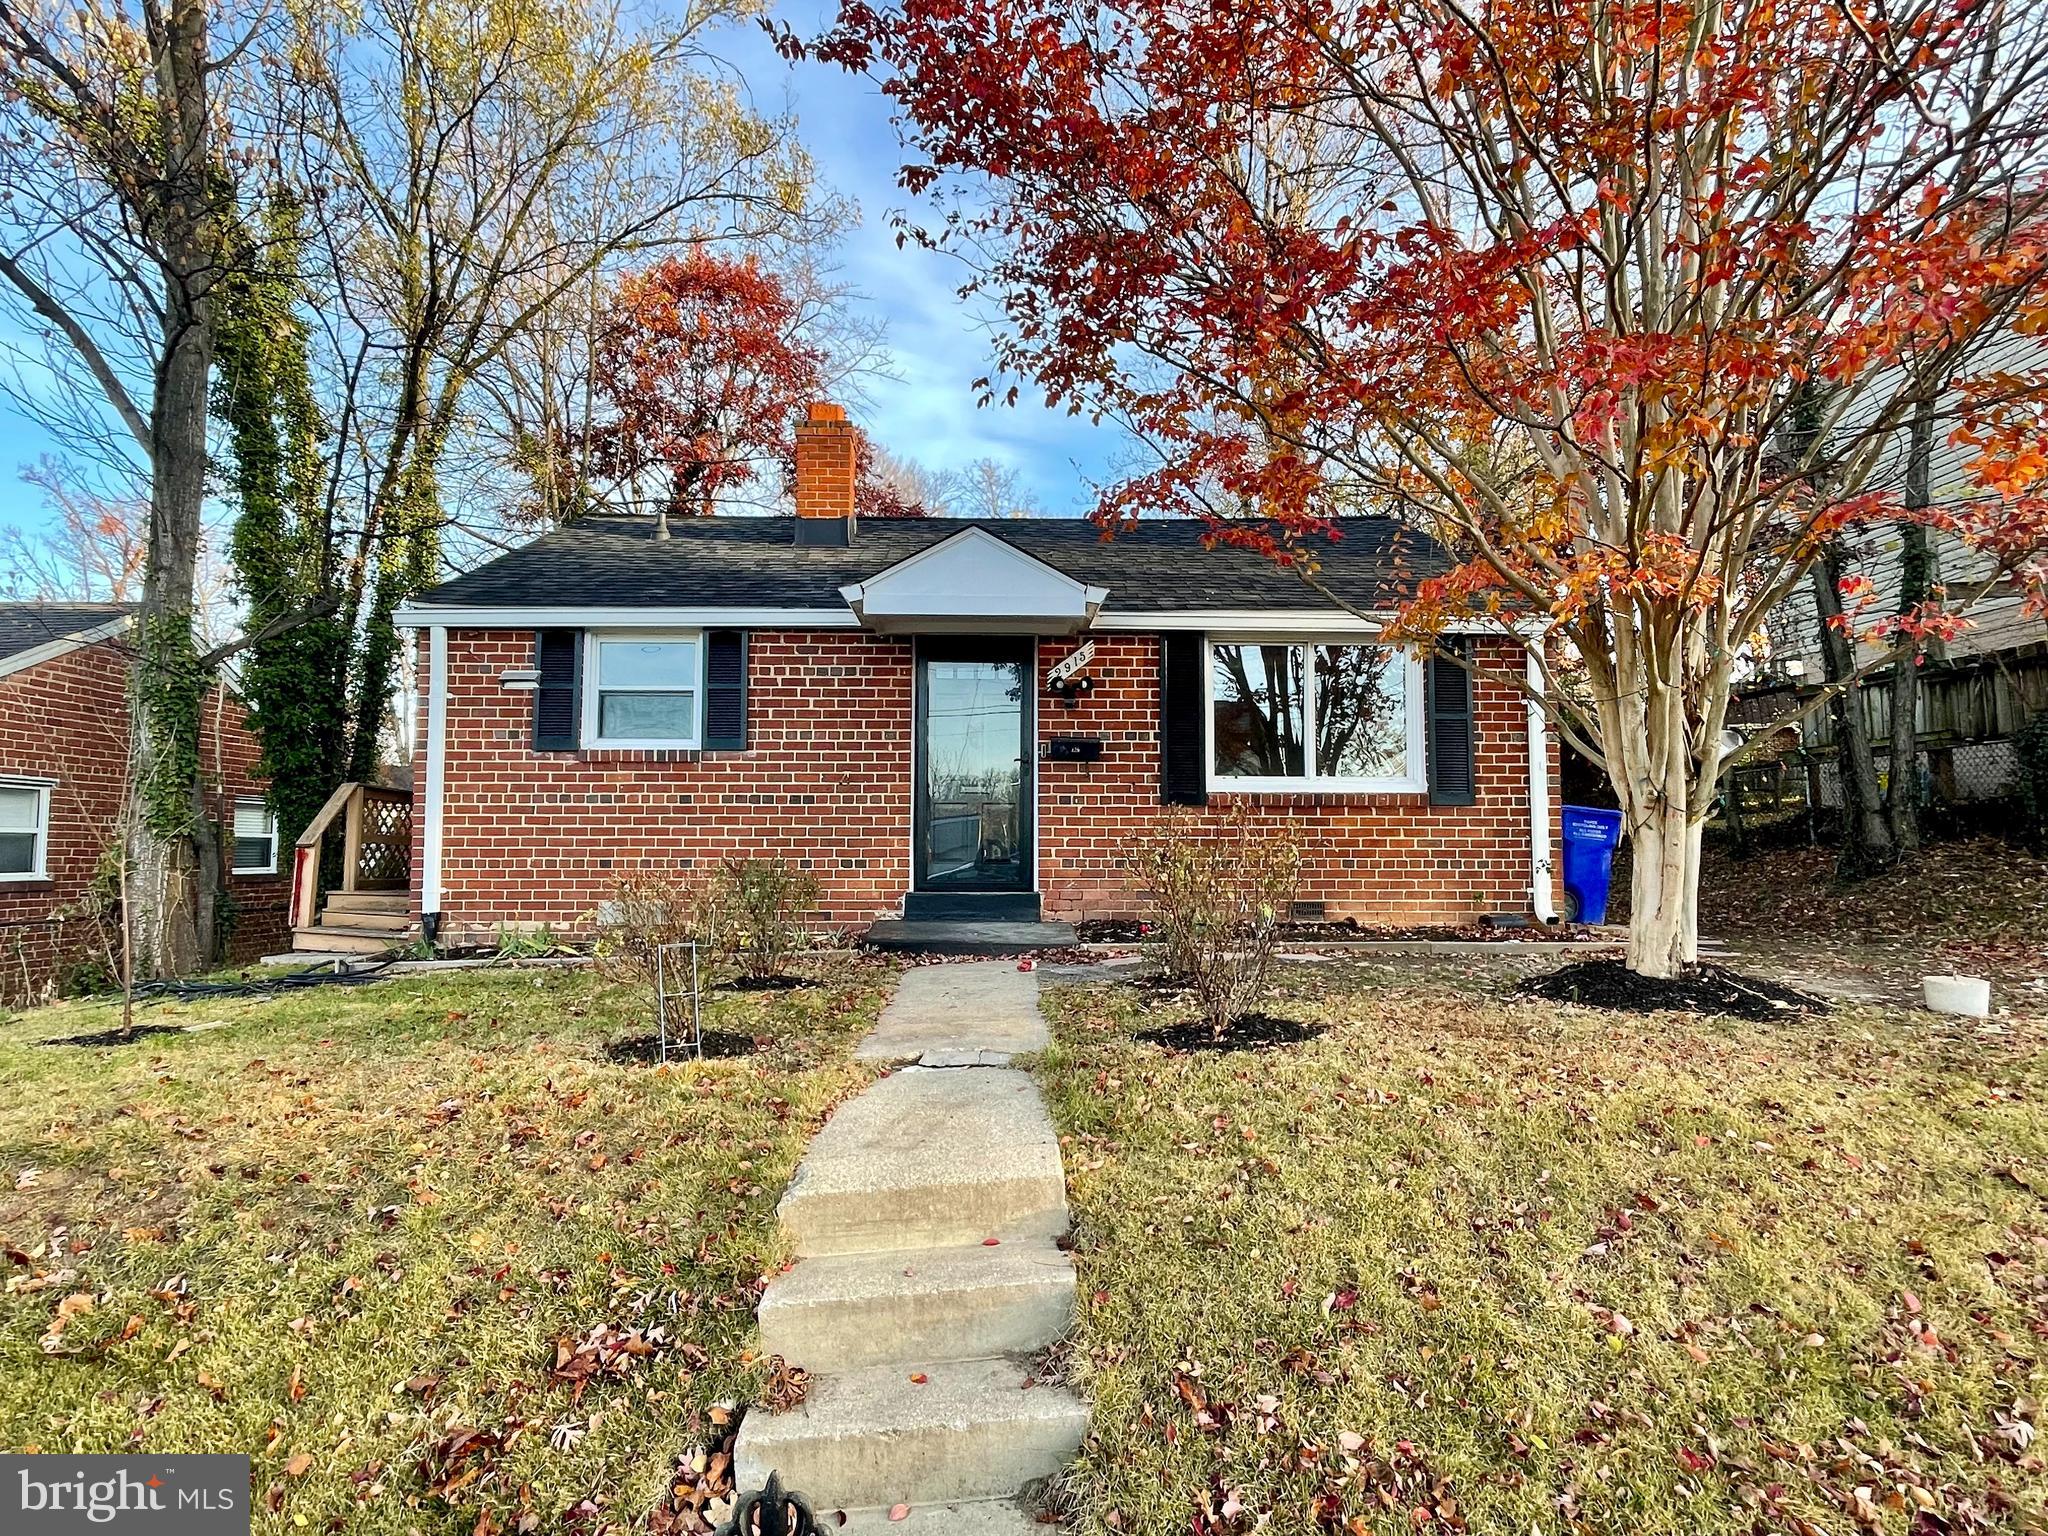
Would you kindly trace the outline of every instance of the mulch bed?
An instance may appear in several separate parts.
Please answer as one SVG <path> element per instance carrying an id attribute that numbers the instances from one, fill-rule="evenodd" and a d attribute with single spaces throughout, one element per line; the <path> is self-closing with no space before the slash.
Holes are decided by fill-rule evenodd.
<path id="1" fill-rule="evenodd" d="M 736 977 L 716 989 L 737 993 L 776 992 L 795 990 L 815 985 L 813 979 L 791 975 L 776 975 L 760 977 Z"/>
<path id="2" fill-rule="evenodd" d="M 703 1035 L 702 1057 L 706 1060 L 736 1059 L 751 1056 L 764 1048 L 767 1038 L 749 1036 L 730 1031 L 706 1030 Z M 661 1063 L 660 1040 L 658 1034 L 645 1034 L 613 1042 L 605 1048 L 605 1055 L 612 1062 L 623 1065 L 652 1065 Z M 672 1065 L 695 1060 L 695 1054 L 687 1044 L 672 1038 L 669 1043 L 668 1062 Z"/>
<path id="3" fill-rule="evenodd" d="M 1399 942 L 1434 941 L 1522 943 L 1556 942 L 1583 939 L 1587 930 L 1563 923 L 1551 927 L 1480 922 L 1464 926 L 1414 926 L 1370 925 L 1348 918 L 1322 921 L 1293 921 L 1279 925 L 1278 934 L 1283 942 L 1305 944 L 1358 941 Z M 1134 919 L 1089 919 L 1075 924 L 1077 938 L 1083 944 L 1132 943 L 1156 937 L 1153 925 Z"/>
<path id="4" fill-rule="evenodd" d="M 1128 943 L 1140 941 L 1150 936 L 1152 929 L 1150 924 L 1134 919 L 1085 919 L 1074 924 L 1077 938 L 1081 943 Z"/>
<path id="5" fill-rule="evenodd" d="M 1265 1014 L 1249 1014 L 1232 1021 L 1221 1036 L 1216 1035 L 1205 1022 L 1195 1020 L 1146 1031 L 1136 1035 L 1137 1040 L 1177 1052 L 1227 1052 L 1269 1049 L 1306 1042 L 1322 1033 L 1322 1027 Z"/>
<path id="6" fill-rule="evenodd" d="M 1620 959 L 1606 958 L 1578 961 L 1524 980 L 1515 990 L 1518 995 L 1634 1013 L 1673 1011 L 1731 1016 L 1761 1022 L 1828 1010 L 1827 1001 L 1778 983 L 1744 975 L 1722 965 L 1699 965 L 1689 974 L 1666 980 L 1633 974 Z"/>

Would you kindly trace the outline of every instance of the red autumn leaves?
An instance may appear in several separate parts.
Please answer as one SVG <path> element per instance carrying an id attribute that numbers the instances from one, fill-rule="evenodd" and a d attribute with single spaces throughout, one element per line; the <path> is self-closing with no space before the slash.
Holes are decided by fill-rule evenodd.
<path id="1" fill-rule="evenodd" d="M 708 515 L 729 494 L 753 487 L 768 500 L 791 468 L 794 426 L 810 402 L 829 392 L 835 367 L 831 348 L 813 338 L 810 308 L 782 277 L 755 262 L 693 250 L 621 279 L 599 335 L 592 385 L 604 408 L 584 436 L 592 479 L 607 488 L 606 509 L 686 516 Z M 859 450 L 858 510 L 865 516 L 922 515 L 874 473 L 874 449 L 863 435 Z"/>

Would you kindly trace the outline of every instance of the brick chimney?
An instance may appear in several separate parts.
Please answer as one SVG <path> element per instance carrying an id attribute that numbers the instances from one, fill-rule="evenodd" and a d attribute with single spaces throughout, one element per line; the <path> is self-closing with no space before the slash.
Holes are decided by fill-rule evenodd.
<path id="1" fill-rule="evenodd" d="M 795 542 L 800 545 L 849 545 L 855 525 L 855 485 L 857 469 L 857 431 L 840 405 L 817 401 L 809 407 L 807 418 L 798 425 L 795 436 L 794 469 L 796 517 Z"/>

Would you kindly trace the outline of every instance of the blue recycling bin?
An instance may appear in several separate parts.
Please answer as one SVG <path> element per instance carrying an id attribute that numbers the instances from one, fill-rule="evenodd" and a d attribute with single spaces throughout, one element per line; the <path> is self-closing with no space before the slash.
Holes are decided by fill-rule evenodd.
<path id="1" fill-rule="evenodd" d="M 1568 897 L 1568 919 L 1598 925 L 1606 921 L 1613 855 L 1621 834 L 1622 814 L 1617 810 L 1567 805 L 1562 808 L 1564 882 Z"/>

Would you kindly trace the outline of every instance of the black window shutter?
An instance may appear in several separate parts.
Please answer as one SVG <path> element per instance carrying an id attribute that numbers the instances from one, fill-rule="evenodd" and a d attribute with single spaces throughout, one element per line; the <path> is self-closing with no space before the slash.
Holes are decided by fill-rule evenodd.
<path id="1" fill-rule="evenodd" d="M 537 630 L 534 665 L 539 674 L 534 703 L 532 745 L 534 751 L 570 751 L 578 748 L 581 709 L 580 662 L 582 631 L 573 629 Z"/>
<path id="2" fill-rule="evenodd" d="M 1440 656 L 1430 656 L 1427 665 L 1427 743 L 1429 798 L 1432 805 L 1472 805 L 1476 799 L 1472 675 L 1463 665 Z M 1439 640 L 1439 648 L 1462 657 L 1469 654 L 1466 642 L 1458 639 Z"/>
<path id="3" fill-rule="evenodd" d="M 1205 637 L 1198 633 L 1172 632 L 1161 635 L 1160 706 L 1160 740 L 1163 804 L 1204 806 L 1207 802 L 1205 748 L 1206 692 L 1204 674 Z"/>
<path id="4" fill-rule="evenodd" d="M 706 636 L 706 685 L 704 745 L 705 750 L 744 751 L 747 747 L 747 636 L 745 631 L 724 629 L 709 631 Z"/>

